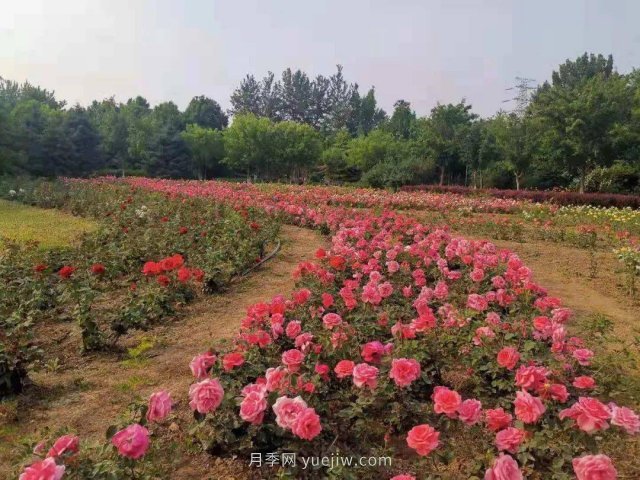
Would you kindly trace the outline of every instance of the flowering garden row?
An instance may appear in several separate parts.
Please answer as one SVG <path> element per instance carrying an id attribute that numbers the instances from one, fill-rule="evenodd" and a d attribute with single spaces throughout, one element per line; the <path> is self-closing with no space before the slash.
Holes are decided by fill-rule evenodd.
<path id="1" fill-rule="evenodd" d="M 635 435 L 640 431 L 640 417 L 630 409 L 599 399 L 600 386 L 591 366 L 597 359 L 582 339 L 570 335 L 567 327 L 573 314 L 532 280 L 530 271 L 513 252 L 498 251 L 490 242 L 467 241 L 392 212 L 377 214 L 324 203 L 313 204 L 292 195 L 256 194 L 254 189 L 215 182 L 189 183 L 136 179 L 128 182 L 141 188 L 162 192 L 173 198 L 198 197 L 225 203 L 238 210 L 253 206 L 292 223 L 333 233 L 331 250 L 317 252 L 317 261 L 298 265 L 298 289 L 289 297 L 281 296 L 250 306 L 233 344 L 198 353 L 189 364 L 195 380 L 188 392 L 189 404 L 195 415 L 194 435 L 207 451 L 240 455 L 258 451 L 294 451 L 301 454 L 391 455 L 403 471 L 364 472 L 364 478 L 484 478 L 488 480 L 547 479 L 616 479 L 616 468 L 610 458 L 599 451 L 597 440 Z M 170 393 L 161 390 L 153 395 L 139 420 L 116 433 L 111 440 L 123 462 L 141 461 L 153 446 L 144 422 L 164 422 L 171 410 Z M 52 455 L 28 468 L 61 472 L 65 458 Z M 57 476 L 37 477 L 27 469 L 22 480 Z"/>
<path id="2" fill-rule="evenodd" d="M 130 329 L 144 329 L 177 313 L 176 307 L 190 300 L 201 290 L 215 291 L 225 287 L 234 276 L 244 271 L 263 255 L 265 244 L 276 237 L 277 224 L 258 218 L 257 212 L 247 209 L 239 212 L 220 204 L 196 199 L 185 201 L 168 199 L 164 196 L 121 185 L 99 185 L 75 182 L 42 182 L 23 189 L 23 200 L 33 204 L 51 206 L 50 202 L 75 214 L 95 218 L 99 227 L 66 249 L 43 250 L 34 245 L 23 245 L 6 241 L 0 249 L 0 316 L 2 324 L 2 347 L 0 351 L 0 395 L 20 390 L 29 365 L 36 365 L 41 352 L 38 346 L 43 339 L 34 338 L 33 331 L 45 322 L 75 321 L 81 329 L 83 350 L 105 349 Z"/>

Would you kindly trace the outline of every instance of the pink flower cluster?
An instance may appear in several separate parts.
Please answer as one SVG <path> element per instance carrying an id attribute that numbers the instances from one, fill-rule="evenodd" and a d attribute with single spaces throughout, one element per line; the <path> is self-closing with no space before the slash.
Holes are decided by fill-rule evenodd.
<path id="1" fill-rule="evenodd" d="M 405 216 L 388 211 L 376 215 L 352 206 L 398 207 L 402 201 L 447 210 L 461 199 L 362 192 L 355 193 L 331 188 L 285 187 L 265 189 L 252 185 L 217 182 L 181 182 L 132 178 L 127 180 L 131 185 L 172 195 L 207 197 L 240 210 L 252 206 L 299 226 L 328 228 L 333 234 L 331 248 L 318 250 L 315 262 L 303 262 L 294 273 L 301 286 L 288 298 L 281 296 L 249 307 L 240 331 L 228 353 L 198 355 L 189 365 L 196 379 L 189 392 L 191 408 L 202 415 L 214 414 L 219 409 L 234 409 L 243 421 L 258 427 L 273 422 L 287 435 L 306 441 L 333 440 L 343 421 L 337 412 L 350 409 L 356 398 L 371 405 L 408 402 L 421 405 L 418 425 L 399 432 L 381 409 L 377 421 L 391 432 L 406 438 L 407 445 L 422 457 L 447 444 L 445 425 L 457 420 L 470 428 L 488 431 L 496 450 L 496 458 L 486 466 L 485 480 L 516 480 L 524 477 L 515 455 L 538 430 L 563 428 L 579 442 L 580 430 L 591 433 L 613 426 L 632 435 L 640 430 L 638 415 L 631 410 L 584 395 L 598 386 L 589 371 L 594 355 L 582 339 L 568 335 L 567 325 L 572 313 L 533 281 L 532 273 L 514 253 L 497 249 L 492 243 L 455 237 L 446 230 L 431 228 Z M 607 456 L 595 454 L 573 459 L 573 470 L 578 479 L 615 479 L 615 469 Z M 492 200 L 471 204 L 476 210 L 508 211 L 513 205 Z M 232 394 L 226 401 L 223 386 L 234 385 Z M 447 375 L 458 378 L 462 387 L 455 387 Z M 245 387 L 237 388 L 239 378 Z"/>

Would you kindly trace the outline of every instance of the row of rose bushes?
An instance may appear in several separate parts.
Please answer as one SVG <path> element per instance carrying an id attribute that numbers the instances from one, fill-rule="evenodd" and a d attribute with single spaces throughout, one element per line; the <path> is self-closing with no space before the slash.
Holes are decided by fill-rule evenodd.
<path id="1" fill-rule="evenodd" d="M 19 244 L 5 240 L 0 250 L 0 317 L 2 324 L 0 339 L 0 394 L 19 391 L 28 368 L 39 358 L 38 342 L 33 339 L 34 327 L 44 321 L 74 320 L 81 328 L 83 350 L 98 350 L 107 348 L 131 329 L 144 329 L 177 313 L 176 307 L 191 300 L 200 291 L 217 291 L 226 287 L 233 278 L 241 274 L 263 257 L 268 244 L 274 242 L 278 229 L 277 223 L 250 208 L 238 211 L 223 204 L 194 198 L 189 200 L 141 190 L 126 185 L 96 184 L 84 181 L 38 182 L 25 186 L 20 193 L 22 201 L 36 206 L 55 206 L 96 220 L 99 227 L 65 248 L 43 250 L 35 244 Z"/>
<path id="2" fill-rule="evenodd" d="M 332 249 L 317 251 L 317 262 L 302 263 L 295 272 L 299 285 L 293 294 L 250 306 L 234 341 L 197 354 L 189 364 L 195 380 L 189 391 L 189 403 L 196 419 L 193 435 L 211 453 L 295 452 L 300 455 L 391 455 L 396 461 L 395 468 L 349 474 L 361 478 L 484 478 L 488 480 L 549 479 L 616 479 L 616 468 L 609 457 L 599 452 L 597 443 L 639 433 L 640 417 L 630 409 L 608 401 L 607 381 L 596 374 L 598 360 L 584 342 L 567 331 L 572 313 L 531 280 L 531 272 L 514 253 L 499 251 L 489 242 L 469 241 L 390 212 L 379 215 L 337 207 L 304 205 L 272 197 L 251 204 L 295 224 L 332 231 Z M 123 461 L 138 461 L 143 470 L 150 437 L 142 424 L 135 422 L 110 439 Z M 188 183 L 135 179 L 136 185 L 177 195 L 199 196 Z M 166 391 L 154 393 L 146 410 L 159 421 L 171 412 Z M 250 200 L 242 193 L 216 198 L 217 184 L 205 196 L 243 209 Z M 44 460 L 29 468 L 59 468 L 61 461 Z M 320 469 L 304 475 L 323 478 L 332 472 Z M 68 471 L 72 475 L 77 471 L 71 462 Z"/>
<path id="3" fill-rule="evenodd" d="M 460 195 L 487 196 L 500 199 L 519 200 L 526 200 L 538 203 L 548 202 L 560 205 L 589 205 L 603 207 L 612 207 L 621 208 L 628 207 L 636 209 L 640 208 L 640 195 L 613 194 L 609 193 L 581 193 L 569 191 L 548 191 L 496 189 L 478 189 L 457 185 L 446 186 L 442 185 L 414 185 L 401 187 L 402 192 L 421 192 L 450 193 Z"/>

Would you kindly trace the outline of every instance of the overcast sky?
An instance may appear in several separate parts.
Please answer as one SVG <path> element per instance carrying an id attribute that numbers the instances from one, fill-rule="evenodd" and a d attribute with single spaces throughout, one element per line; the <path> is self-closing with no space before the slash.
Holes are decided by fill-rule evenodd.
<path id="1" fill-rule="evenodd" d="M 204 93 L 228 108 L 230 94 L 248 72 L 261 78 L 269 69 L 278 75 L 286 67 L 302 69 L 311 75 L 334 73 L 336 64 L 342 64 L 347 80 L 359 83 L 362 92 L 374 84 L 379 104 L 389 112 L 397 98 L 409 100 L 418 114 L 426 114 L 437 103 L 457 102 L 465 96 L 479 114 L 490 115 L 501 107 L 516 76 L 530 77 L 540 82 L 550 77 L 552 69 L 568 58 L 574 58 L 586 51 L 613 55 L 618 71 L 625 72 L 640 65 L 640 0 L 531 0 L 527 1 L 397 0 L 225 0 L 0 0 L 0 77 L 31 82 L 56 91 L 58 97 L 83 104 L 114 95 L 121 101 L 141 93 L 153 104 L 171 99 L 184 109 L 190 98 Z"/>

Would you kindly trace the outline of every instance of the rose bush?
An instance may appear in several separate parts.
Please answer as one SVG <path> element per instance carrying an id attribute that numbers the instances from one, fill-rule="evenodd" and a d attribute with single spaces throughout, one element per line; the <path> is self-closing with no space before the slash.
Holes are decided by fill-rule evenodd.
<path id="1" fill-rule="evenodd" d="M 263 258 L 268 244 L 275 241 L 278 231 L 278 222 L 249 207 L 237 210 L 222 203 L 209 200 L 179 198 L 110 182 L 69 181 L 63 182 L 39 182 L 25 188 L 18 200 L 45 207 L 53 206 L 96 219 L 99 227 L 65 248 L 42 250 L 35 243 L 23 245 L 7 241 L 0 242 L 0 341 L 0 396 L 21 391 L 24 375 L 42 358 L 37 339 L 33 338 L 33 326 L 40 322 L 74 320 L 81 329 L 83 350 L 94 350 L 107 348 L 130 329 L 146 329 L 179 312 L 179 306 L 192 300 L 198 293 L 220 290 Z"/>

